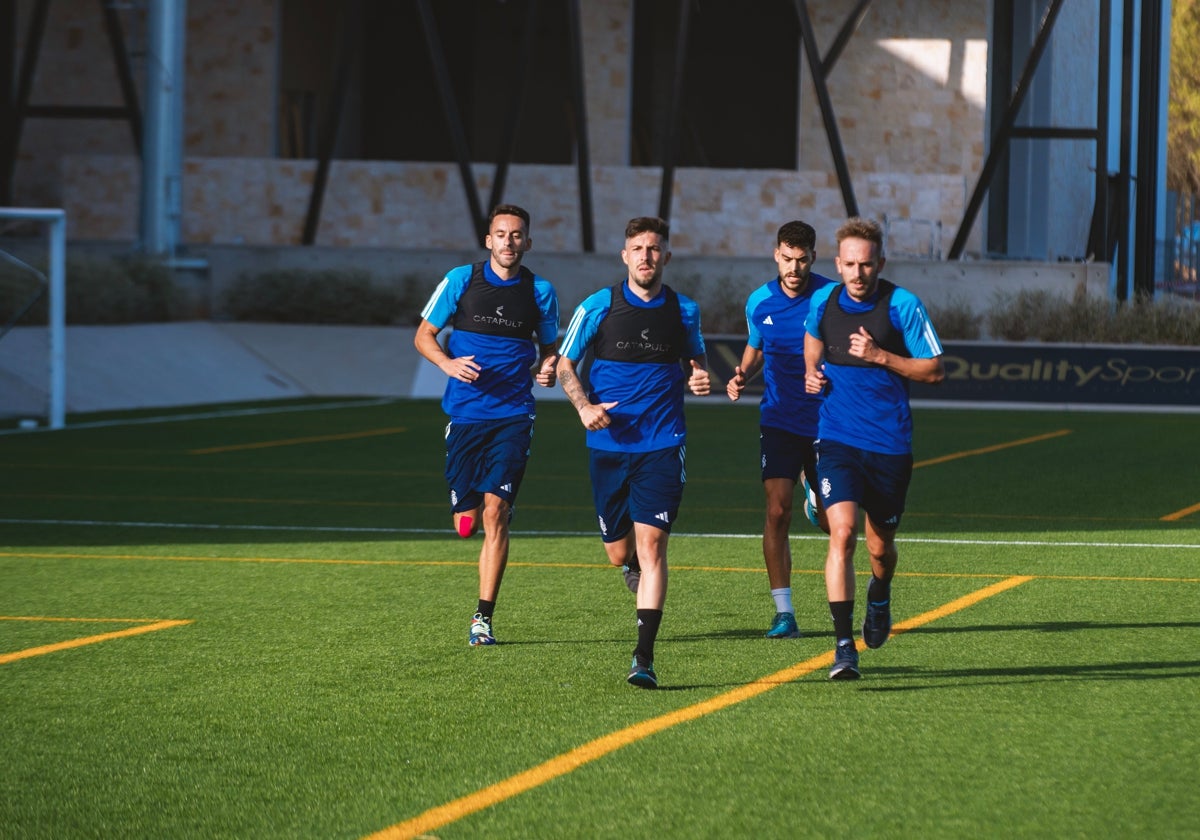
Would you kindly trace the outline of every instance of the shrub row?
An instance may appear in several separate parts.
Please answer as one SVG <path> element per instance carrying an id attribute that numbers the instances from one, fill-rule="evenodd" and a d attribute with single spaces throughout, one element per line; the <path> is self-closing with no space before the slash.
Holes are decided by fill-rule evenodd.
<path id="1" fill-rule="evenodd" d="M 159 262 L 136 258 L 107 260 L 69 259 L 66 266 L 67 278 L 65 307 L 67 322 L 74 324 L 115 324 L 168 321 L 177 318 L 179 298 L 169 269 Z M 7 261 L 0 264 L 0 323 L 9 323 L 20 316 L 18 323 L 22 325 L 45 325 L 48 320 L 47 267 Z"/>
<path id="2" fill-rule="evenodd" d="M 946 340 L 968 340 L 986 337 L 999 340 L 1080 343 L 1128 343 L 1200 346 L 1200 307 L 1193 301 L 1170 296 L 1119 304 L 1106 299 L 1081 297 L 1071 300 L 1043 291 L 1027 291 L 996 297 L 984 311 L 975 311 L 966 301 L 926 302 L 941 337 Z M 243 276 L 227 290 L 221 303 L 221 315 L 233 320 L 304 324 L 409 325 L 417 324 L 429 291 L 423 279 L 409 276 L 392 283 L 377 283 L 367 271 L 291 269 Z M 180 299 L 169 269 L 158 262 L 133 258 L 115 259 L 68 259 L 66 317 L 70 324 L 113 324 L 171 321 L 180 317 Z M 48 311 L 42 267 L 6 262 L 0 262 L 0 325 L 11 323 L 18 317 L 21 325 L 46 324 Z M 709 334 L 739 334 L 744 332 L 744 295 L 730 283 L 690 279 L 704 315 L 704 329 Z"/>

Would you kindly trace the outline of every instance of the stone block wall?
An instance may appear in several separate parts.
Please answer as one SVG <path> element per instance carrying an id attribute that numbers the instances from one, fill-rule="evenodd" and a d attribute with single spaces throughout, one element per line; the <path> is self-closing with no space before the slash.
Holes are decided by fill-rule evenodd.
<path id="1" fill-rule="evenodd" d="M 935 257 L 949 245 L 984 157 L 988 0 L 898 0 L 874 4 L 827 80 L 860 211 L 889 221 L 894 251 Z M 316 163 L 275 158 L 279 0 L 192 0 L 188 3 L 183 242 L 292 245 L 300 237 Z M 832 253 L 832 231 L 846 214 L 806 65 L 802 70 L 798 171 L 683 169 L 675 175 L 673 199 L 674 248 L 699 255 L 757 256 L 769 251 L 778 225 L 802 217 L 819 228 L 821 252 Z M 118 121 L 29 119 L 22 136 L 16 181 L 18 205 L 66 207 L 74 238 L 133 240 L 137 235 L 139 172 L 128 127 Z M 333 246 L 461 248 L 476 244 L 456 165 L 338 160 L 332 168 L 317 242 Z M 597 251 L 619 251 L 621 230 L 628 217 L 657 212 L 660 171 L 628 166 L 633 0 L 589 0 L 581 5 Z M 41 104 L 119 104 L 120 95 L 99 12 L 93 0 L 55 0 L 31 101 Z M 534 215 L 535 248 L 565 252 L 581 249 L 577 176 L 573 167 L 523 165 L 511 169 L 505 199 L 526 205 Z M 843 0 L 809 0 L 819 46 L 826 51 L 850 9 Z M 146 44 L 144 12 L 131 8 L 120 11 L 134 55 Z M 490 188 L 492 166 L 476 163 L 473 173 L 483 199 Z M 34 0 L 18 0 L 20 44 Z M 968 241 L 968 254 L 980 250 L 979 224 Z M 144 71 L 138 58 L 134 68 L 140 85 Z"/>

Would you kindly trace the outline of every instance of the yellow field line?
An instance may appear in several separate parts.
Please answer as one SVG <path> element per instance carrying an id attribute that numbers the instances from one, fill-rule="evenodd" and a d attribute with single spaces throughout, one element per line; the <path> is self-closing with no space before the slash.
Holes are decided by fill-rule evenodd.
<path id="1" fill-rule="evenodd" d="M 157 619 L 122 618 L 106 617 L 102 618 L 90 617 L 62 617 L 40 616 L 0 616 L 0 621 L 42 622 L 89 623 L 111 623 L 144 624 L 160 621 Z"/>
<path id="2" fill-rule="evenodd" d="M 1170 514 L 1160 517 L 1161 521 L 1177 521 L 1197 512 L 1200 512 L 1200 503 L 1198 503 Z"/>
<path id="3" fill-rule="evenodd" d="M 624 747 L 682 723 L 688 722 L 755 697 L 831 664 L 834 653 L 827 652 L 702 702 L 639 723 L 589 742 L 536 766 L 476 792 L 431 809 L 411 819 L 369 835 L 369 840 L 401 840 L 418 837 L 544 784 Z M 1014 576 L 895 625 L 893 633 L 898 634 L 938 619 L 1033 579 L 1029 576 Z"/>
<path id="4" fill-rule="evenodd" d="M 236 445 L 222 446 L 189 450 L 189 454 L 202 455 L 235 451 L 259 449 L 312 443 L 354 439 L 402 433 L 408 430 L 404 427 L 392 427 L 356 432 L 302 437 Z"/>
<path id="5" fill-rule="evenodd" d="M 147 625 L 50 644 L 5 654 L 0 654 L 0 665 L 24 659 L 110 640 L 162 630 L 192 623 L 192 620 L 163 620 Z"/>
<path id="6" fill-rule="evenodd" d="M 970 450 L 944 455 L 914 463 L 914 468 L 928 466 L 977 455 L 987 454 L 1006 449 L 1061 437 L 1073 433 L 1068 428 L 1027 438 Z"/>

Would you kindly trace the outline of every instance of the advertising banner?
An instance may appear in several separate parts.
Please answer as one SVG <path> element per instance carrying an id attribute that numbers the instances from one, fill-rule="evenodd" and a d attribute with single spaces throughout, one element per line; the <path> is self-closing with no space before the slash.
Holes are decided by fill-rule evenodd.
<path id="1" fill-rule="evenodd" d="M 944 341 L 946 381 L 935 386 L 912 383 L 911 395 L 916 401 L 986 404 L 1033 404 L 1108 407 L 1167 407 L 1200 409 L 1200 348 L 1163 347 L 1139 345 L 1093 345 Z M 708 338 L 711 373 L 722 381 L 731 377 L 745 345 L 745 339 L 721 336 Z M 747 396 L 761 396 L 761 377 L 747 385 Z"/>

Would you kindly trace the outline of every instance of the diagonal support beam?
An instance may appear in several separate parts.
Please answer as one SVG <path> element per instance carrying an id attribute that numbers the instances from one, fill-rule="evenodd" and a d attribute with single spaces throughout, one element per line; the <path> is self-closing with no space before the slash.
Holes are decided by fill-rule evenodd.
<path id="1" fill-rule="evenodd" d="M 844 149 L 826 82 L 827 76 L 825 67 L 821 60 L 806 0 L 794 0 L 795 7 L 801 34 L 805 56 L 812 76 L 815 90 L 846 211 L 848 216 L 857 216 L 859 211 L 850 176 Z M 854 15 L 865 15 L 865 4 L 860 3 L 860 8 L 853 12 L 850 20 L 854 20 Z M 832 54 L 828 63 L 831 67 L 837 56 Z M 845 39 L 839 34 L 842 47 Z"/>
<path id="2" fill-rule="evenodd" d="M 438 30 L 430 0 L 417 0 L 417 6 L 434 71 L 435 82 L 442 104 L 468 205 L 472 223 L 476 236 L 476 245 L 481 247 L 486 234 L 485 216 L 481 204 L 470 161 L 470 151 L 464 126 L 453 89 L 448 63 Z"/>
<path id="3" fill-rule="evenodd" d="M 960 259 L 965 248 L 966 241 L 982 206 L 984 198 L 999 165 L 1008 149 L 1018 115 L 1028 93 L 1039 63 L 1053 31 L 1055 22 L 1064 0 L 1051 0 L 1040 24 L 1038 33 L 1023 68 L 1021 76 L 990 145 L 989 152 L 965 211 L 964 216 L 947 256 L 948 260 Z"/>

